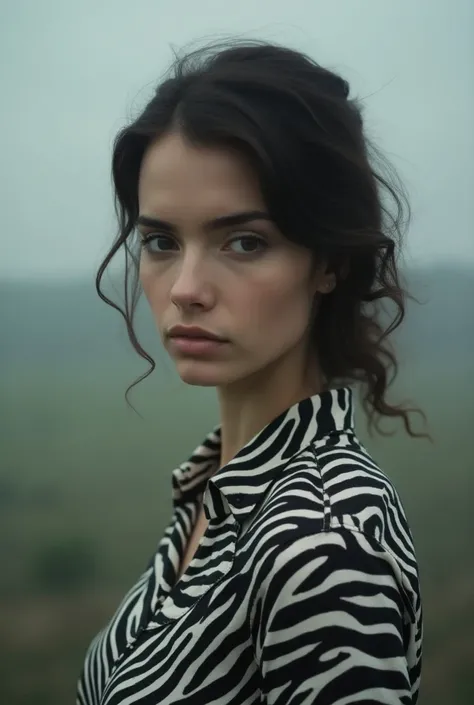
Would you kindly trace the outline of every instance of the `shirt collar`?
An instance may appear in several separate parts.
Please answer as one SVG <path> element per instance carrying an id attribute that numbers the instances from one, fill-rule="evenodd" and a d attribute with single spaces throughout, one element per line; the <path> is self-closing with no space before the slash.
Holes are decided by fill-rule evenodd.
<path id="1" fill-rule="evenodd" d="M 309 397 L 293 405 L 268 424 L 249 441 L 229 463 L 219 469 L 221 437 L 220 426 L 215 427 L 194 451 L 188 460 L 177 467 L 172 473 L 173 501 L 175 505 L 195 499 L 196 495 L 204 492 L 204 511 L 208 520 L 215 517 L 224 517 L 231 512 L 239 522 L 244 520 L 260 502 L 268 488 L 291 459 L 311 444 L 317 443 L 331 434 L 350 431 L 354 431 L 353 393 L 351 387 L 341 387 Z"/>

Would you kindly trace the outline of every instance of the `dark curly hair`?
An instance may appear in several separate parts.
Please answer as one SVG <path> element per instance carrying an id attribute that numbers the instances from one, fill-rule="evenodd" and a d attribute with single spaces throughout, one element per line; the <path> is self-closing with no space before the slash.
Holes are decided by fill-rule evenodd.
<path id="1" fill-rule="evenodd" d="M 96 286 L 100 297 L 124 316 L 130 341 L 138 354 L 149 362 L 151 368 L 131 385 L 127 391 L 154 371 L 155 362 L 139 343 L 133 325 L 139 294 L 139 243 L 135 225 L 138 215 L 138 181 L 141 162 L 148 145 L 159 136 L 177 129 L 194 145 L 235 148 L 250 161 L 257 175 L 270 215 L 282 234 L 328 262 L 338 281 L 334 291 L 323 297 L 314 325 L 314 337 L 323 374 L 330 384 L 354 382 L 363 383 L 362 401 L 371 433 L 373 424 L 381 434 L 380 417 L 400 417 L 409 436 L 430 436 L 413 431 L 408 414 L 420 410 L 388 404 L 386 394 L 398 371 L 397 359 L 386 339 L 405 318 L 405 298 L 413 298 L 401 285 L 397 261 L 403 233 L 409 221 L 410 208 L 406 192 L 393 167 L 365 135 L 359 100 L 349 97 L 349 82 L 298 51 L 262 41 L 232 41 L 205 46 L 181 55 L 174 53 L 174 62 L 141 114 L 119 132 L 114 141 L 112 169 L 119 234 L 97 272 Z M 115 304 L 101 291 L 101 280 L 110 261 L 123 245 L 125 249 L 124 309 Z M 386 169 L 375 169 L 376 161 Z"/>

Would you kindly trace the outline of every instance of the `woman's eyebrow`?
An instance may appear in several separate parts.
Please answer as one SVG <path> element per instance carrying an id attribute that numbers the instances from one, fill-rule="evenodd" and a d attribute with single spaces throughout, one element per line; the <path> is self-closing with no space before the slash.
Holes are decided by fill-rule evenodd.
<path id="1" fill-rule="evenodd" d="M 204 228 L 211 231 L 226 227 L 237 225 L 241 225 L 256 220 L 261 220 L 272 221 L 271 217 L 267 212 L 258 210 L 240 212 L 218 217 L 204 223 Z M 148 227 L 154 227 L 171 232 L 176 232 L 176 226 L 169 222 L 158 218 L 145 215 L 140 215 L 136 221 L 136 226 L 140 225 Z"/>

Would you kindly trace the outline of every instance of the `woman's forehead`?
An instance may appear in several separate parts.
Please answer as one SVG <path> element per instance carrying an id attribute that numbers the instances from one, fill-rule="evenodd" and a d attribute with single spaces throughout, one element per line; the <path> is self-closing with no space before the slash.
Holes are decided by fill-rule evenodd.
<path id="1" fill-rule="evenodd" d="M 258 180 L 248 165 L 234 154 L 221 150 L 207 150 L 184 146 L 175 140 L 167 143 L 157 143 L 148 151 L 143 160 L 138 187 L 138 199 L 141 213 L 172 221 L 187 219 L 206 221 L 242 211 L 257 210 L 262 211 L 266 210 Z"/>
<path id="2" fill-rule="evenodd" d="M 236 151 L 222 147 L 203 147 L 192 145 L 179 135 L 168 135 L 150 145 L 143 158 L 140 171 L 140 181 L 143 186 L 159 187 L 170 189 L 184 189 L 189 186 L 196 188 L 213 188 L 217 189 L 234 188 L 251 192 L 259 189 L 258 178 L 246 159 Z"/>

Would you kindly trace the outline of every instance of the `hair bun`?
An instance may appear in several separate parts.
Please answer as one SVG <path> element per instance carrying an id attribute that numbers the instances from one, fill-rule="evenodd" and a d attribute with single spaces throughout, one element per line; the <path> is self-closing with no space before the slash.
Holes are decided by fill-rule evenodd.
<path id="1" fill-rule="evenodd" d="M 350 91 L 350 86 L 348 81 L 340 77 L 337 77 L 336 85 L 336 89 L 337 95 L 343 97 L 341 98 L 347 99 Z"/>
<path id="2" fill-rule="evenodd" d="M 349 82 L 337 74 L 325 70 L 320 74 L 319 83 L 322 90 L 326 93 L 334 97 L 345 99 L 348 97 L 350 89 Z"/>

